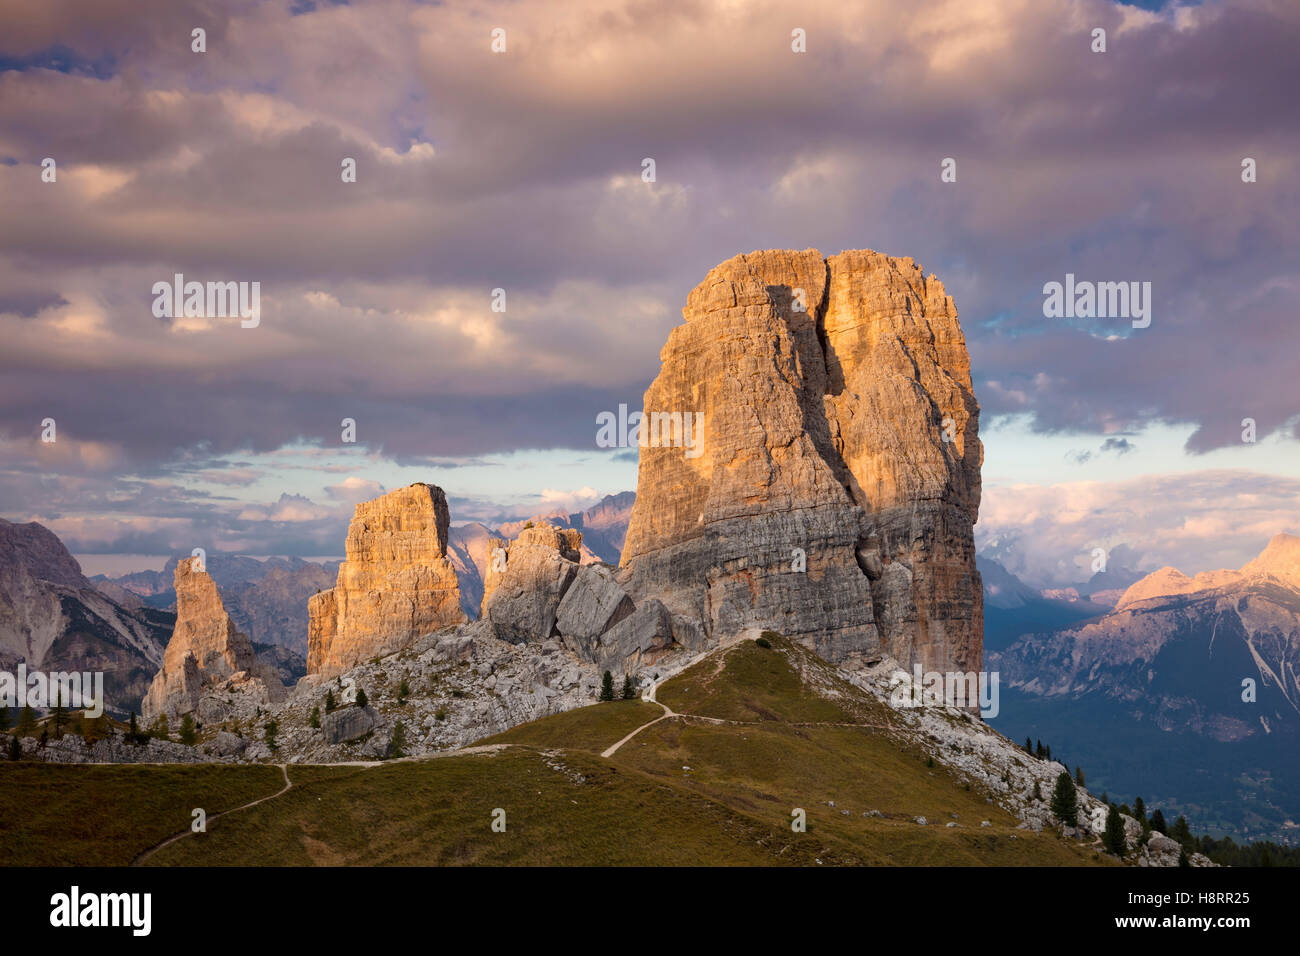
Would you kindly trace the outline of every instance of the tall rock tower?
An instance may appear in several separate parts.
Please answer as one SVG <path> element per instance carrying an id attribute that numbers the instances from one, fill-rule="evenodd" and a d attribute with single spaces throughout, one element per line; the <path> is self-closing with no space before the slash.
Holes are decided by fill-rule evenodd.
<path id="1" fill-rule="evenodd" d="M 334 676 L 365 660 L 402 649 L 421 635 L 464 622 L 456 570 L 446 555 L 450 518 L 444 490 L 426 483 L 416 483 L 357 505 L 346 538 L 346 559 L 339 569 L 336 587 L 310 597 L 307 673 Z"/>
<path id="2" fill-rule="evenodd" d="M 927 278 L 913 262 L 861 249 L 825 259 L 817 250 L 757 252 L 732 258 L 713 269 L 692 294 L 661 355 L 662 370 L 645 394 L 637 496 L 622 557 L 623 576 L 635 601 L 658 597 L 674 613 L 701 620 L 710 639 L 754 627 L 770 627 L 796 638 L 833 662 L 855 666 L 889 655 L 908 667 L 919 662 L 928 670 L 979 670 L 982 656 L 982 590 L 974 559 L 973 528 L 979 506 L 982 448 L 965 344 L 953 303 L 936 277 Z"/>

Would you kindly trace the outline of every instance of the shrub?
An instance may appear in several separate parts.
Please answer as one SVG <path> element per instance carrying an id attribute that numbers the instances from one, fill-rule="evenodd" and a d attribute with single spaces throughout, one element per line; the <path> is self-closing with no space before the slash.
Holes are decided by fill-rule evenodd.
<path id="1" fill-rule="evenodd" d="M 755 640 L 755 644 L 760 647 L 766 649 L 771 649 L 772 645 L 768 639 L 764 637 L 760 637 Z"/>

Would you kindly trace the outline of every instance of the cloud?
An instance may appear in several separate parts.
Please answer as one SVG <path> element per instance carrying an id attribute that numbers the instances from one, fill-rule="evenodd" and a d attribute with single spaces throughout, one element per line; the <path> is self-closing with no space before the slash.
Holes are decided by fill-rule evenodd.
<path id="1" fill-rule="evenodd" d="M 596 412 L 639 402 L 687 293 L 716 262 L 757 247 L 872 248 L 917 259 L 942 278 L 960 310 L 985 419 L 1021 412 L 1040 433 L 1132 434 L 1153 423 L 1193 424 L 1190 453 L 1239 443 L 1242 418 L 1255 418 L 1260 435 L 1295 435 L 1300 384 L 1292 369 L 1300 277 L 1293 252 L 1300 240 L 1300 107 L 1296 101 L 1300 6 L 1269 0 L 1142 11 L 1101 0 L 815 3 L 799 8 L 809 52 L 790 53 L 787 4 L 701 0 L 443 4 L 366 0 L 345 4 L 178 0 L 37 5 L 0 0 L 0 187 L 5 224 L 0 244 L 0 445 L 19 449 L 46 415 L 59 420 L 61 459 L 25 446 L 0 472 L 0 500 L 9 515 L 51 510 L 56 481 L 93 477 L 107 509 L 123 493 L 141 512 L 180 509 L 199 534 L 216 533 L 206 497 L 176 498 L 170 479 L 254 489 L 250 474 L 196 473 L 194 461 L 238 454 L 338 448 L 340 419 L 357 419 L 359 460 L 442 461 L 524 449 L 592 448 Z M 1152 323 L 1046 320 L 1041 288 L 1065 277 L 1152 282 Z M 260 281 L 263 323 L 153 318 L 152 283 L 180 273 L 199 281 Z M 348 501 L 328 492 L 330 505 L 284 504 L 284 544 L 338 519 L 305 517 Z M 1110 53 L 1087 52 L 1093 25 L 1109 29 Z M 506 25 L 510 52 L 491 54 L 488 29 Z M 190 52 L 189 30 L 205 23 L 208 53 Z M 1240 182 L 1242 157 L 1259 161 L 1259 182 Z M 957 159 L 957 183 L 938 181 L 943 157 Z M 39 181 L 43 157 L 58 160 L 58 182 Z M 357 160 L 357 183 L 341 182 L 342 158 Z M 640 181 L 643 158 L 656 159 L 657 182 Z M 1081 456 L 1132 449 L 1121 437 Z M 491 311 L 494 288 L 507 290 L 507 311 Z M 359 467 L 320 465 L 351 477 Z M 245 500 L 250 515 L 274 510 Z"/>
<path id="2" fill-rule="evenodd" d="M 1258 554 L 1272 536 L 1280 532 L 1300 533 L 1300 479 L 1261 475 L 1253 472 L 1213 470 L 1177 475 L 1149 476 L 1118 482 L 1067 482 L 1045 486 L 1019 485 L 985 488 L 976 533 L 977 550 L 993 553 L 1008 569 L 1034 583 L 1055 586 L 1074 585 L 1090 577 L 1093 548 L 1105 548 L 1114 558 L 1121 547 L 1124 565 L 1147 573 L 1169 564 L 1189 574 L 1221 568 L 1238 568 Z"/>

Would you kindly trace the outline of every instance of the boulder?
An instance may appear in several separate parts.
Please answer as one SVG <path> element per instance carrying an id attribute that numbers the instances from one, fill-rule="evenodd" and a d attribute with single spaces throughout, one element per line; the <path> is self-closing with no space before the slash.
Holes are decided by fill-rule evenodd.
<path id="1" fill-rule="evenodd" d="M 372 731 L 378 722 L 378 714 L 372 707 L 348 706 L 323 715 L 321 722 L 321 732 L 327 742 L 333 744 L 355 740 Z"/>
<path id="2" fill-rule="evenodd" d="M 555 624 L 570 646 L 589 648 L 597 638 L 633 612 L 634 605 L 616 579 L 613 568 L 598 564 L 589 564 L 579 568 L 557 609 Z"/>

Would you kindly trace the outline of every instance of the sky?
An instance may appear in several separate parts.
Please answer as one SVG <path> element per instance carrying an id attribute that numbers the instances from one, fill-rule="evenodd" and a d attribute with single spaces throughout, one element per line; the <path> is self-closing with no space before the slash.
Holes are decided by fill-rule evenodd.
<path id="1" fill-rule="evenodd" d="M 1123 5 L 1103 0 L 938 0 L 934 2 L 598 2 L 474 3 L 128 0 L 37 4 L 0 0 L 0 517 L 47 524 L 91 571 L 153 565 L 195 547 L 252 554 L 338 555 L 354 503 L 419 479 L 447 490 L 454 524 L 577 509 L 636 485 L 636 450 L 596 447 L 596 415 L 639 404 L 688 293 L 717 262 L 759 248 L 871 249 L 912 258 L 944 281 L 965 329 L 986 447 L 978 545 L 1036 584 L 1086 580 L 1095 546 L 1144 571 L 1170 563 L 1188 572 L 1245 563 L 1278 531 L 1300 532 L 1300 396 L 1295 327 L 1300 299 L 1300 5 L 1288 0 Z M 189 281 L 259 282 L 260 321 L 155 315 L 153 286 L 180 273 Z M 1151 321 L 1046 315 L 1045 283 L 1150 282 Z M 342 442 L 342 420 L 356 421 L 356 443 Z M 356 160 L 356 182 L 343 182 L 343 159 Z M 505 30 L 505 52 L 492 52 L 492 30 Z M 1106 52 L 1092 52 L 1096 28 L 1106 30 Z M 792 50 L 792 30 L 804 30 L 806 53 Z M 655 160 L 655 182 L 642 181 L 643 159 Z M 1242 182 L 1246 157 L 1255 160 L 1256 182 Z"/>

